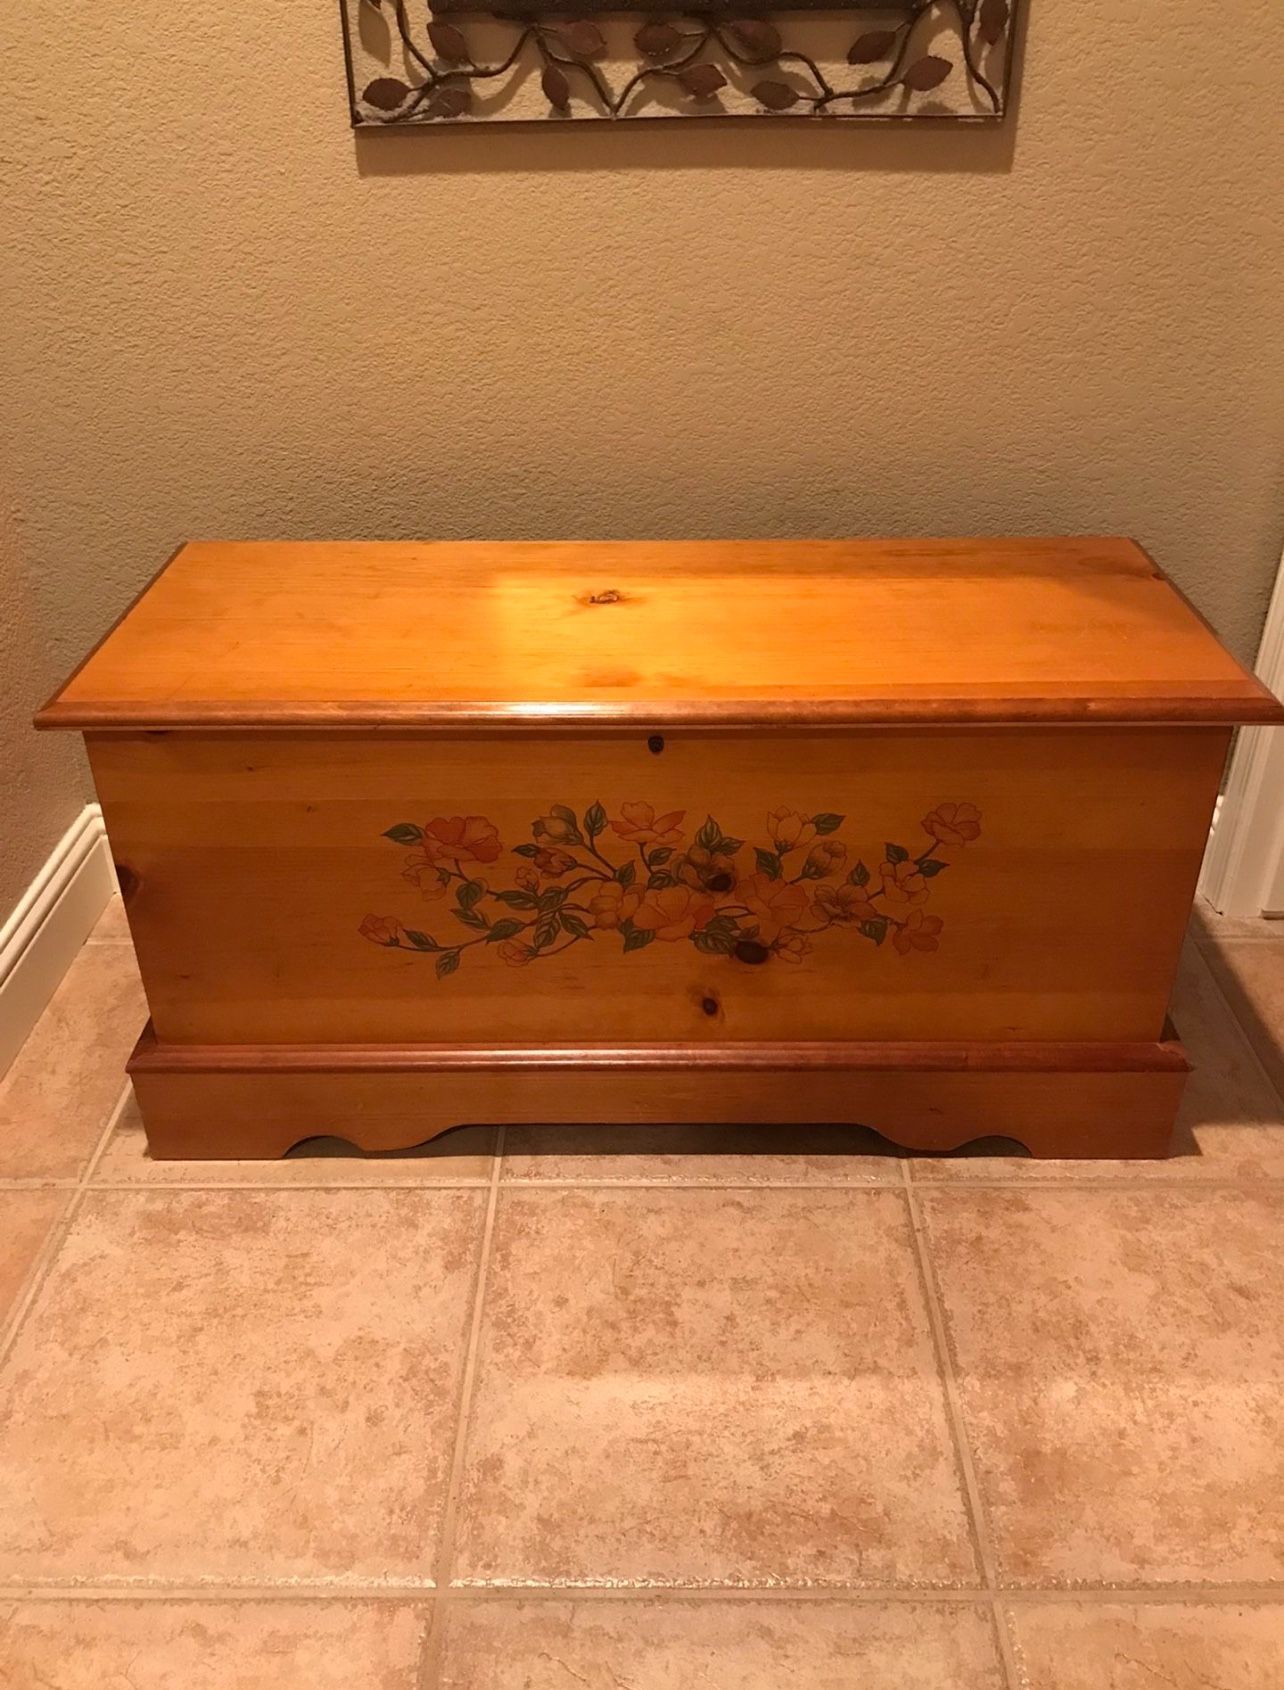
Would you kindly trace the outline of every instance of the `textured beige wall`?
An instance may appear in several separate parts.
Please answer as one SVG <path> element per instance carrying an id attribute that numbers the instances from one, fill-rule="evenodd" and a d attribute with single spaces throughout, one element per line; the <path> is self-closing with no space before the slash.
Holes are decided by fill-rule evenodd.
<path id="1" fill-rule="evenodd" d="M 38 651 L 3 667 L 8 762 L 27 771 L 0 815 L 1 904 L 65 824 L 70 763 L 56 746 L 26 739 L 27 711 L 183 535 L 712 535 L 1114 530 L 1132 533 L 1153 549 L 1243 657 L 1251 655 L 1283 536 L 1284 338 L 1280 312 L 1284 225 L 1284 10 L 1276 0 L 1031 1 L 1017 117 L 1005 133 L 683 125 L 352 136 L 347 129 L 337 8 L 327 0 L 175 6 L 171 0 L 99 0 L 76 9 L 10 5 L 0 192 L 5 210 L 5 460 L 10 530 L 40 610 Z"/>

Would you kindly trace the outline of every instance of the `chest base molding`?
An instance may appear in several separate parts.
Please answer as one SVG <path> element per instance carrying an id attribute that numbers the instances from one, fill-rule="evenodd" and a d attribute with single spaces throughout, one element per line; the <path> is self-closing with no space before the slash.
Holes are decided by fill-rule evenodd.
<path id="1" fill-rule="evenodd" d="M 278 1157 L 311 1137 L 336 1137 L 366 1152 L 408 1149 L 468 1125 L 847 1125 L 872 1129 L 900 1148 L 949 1153 L 981 1138 L 1008 1138 L 1039 1158 L 1161 1157 L 1167 1154 L 1189 1064 L 1172 1028 L 1153 1043 L 1065 1042 L 831 1042 L 583 1045 L 579 1047 L 455 1045 L 204 1045 L 159 1043 L 149 1025 L 128 1064 L 153 1157 L 167 1159 L 257 1159 Z"/>

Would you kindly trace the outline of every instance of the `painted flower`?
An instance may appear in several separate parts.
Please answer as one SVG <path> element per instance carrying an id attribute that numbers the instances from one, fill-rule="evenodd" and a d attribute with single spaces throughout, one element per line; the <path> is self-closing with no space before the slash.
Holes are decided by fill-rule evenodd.
<path id="1" fill-rule="evenodd" d="M 554 878 L 562 876 L 577 866 L 575 858 L 560 848 L 546 846 L 538 852 L 533 860 L 538 868 L 545 874 Z"/>
<path id="2" fill-rule="evenodd" d="M 805 861 L 803 871 L 804 877 L 811 879 L 820 879 L 841 870 L 845 864 L 847 856 L 847 847 L 837 840 L 826 838 L 817 841 L 811 848 Z"/>
<path id="3" fill-rule="evenodd" d="M 359 932 L 370 941 L 388 947 L 394 947 L 399 944 L 400 924 L 393 918 L 367 914 L 360 925 Z"/>
<path id="4" fill-rule="evenodd" d="M 427 824 L 423 831 L 423 850 L 433 859 L 467 860 L 488 863 L 497 860 L 502 848 L 497 829 L 488 819 L 478 816 L 437 818 Z"/>
<path id="5" fill-rule="evenodd" d="M 785 852 L 808 844 L 816 837 L 816 830 L 810 819 L 793 810 L 782 807 L 768 814 L 767 823 L 770 834 L 779 852 Z"/>
<path id="6" fill-rule="evenodd" d="M 539 876 L 534 869 L 526 866 L 522 866 L 517 869 L 514 877 L 518 887 L 534 895 L 539 889 L 540 884 Z"/>
<path id="7" fill-rule="evenodd" d="M 770 936 L 800 920 L 807 910 L 809 899 L 807 891 L 802 885 L 774 879 L 763 873 L 756 873 L 743 880 L 738 889 L 738 896 L 752 914 L 758 918 L 762 932 Z"/>
<path id="8" fill-rule="evenodd" d="M 433 856 L 426 850 L 415 849 L 408 853 L 402 876 L 416 886 L 425 899 L 434 900 L 444 896 L 450 884 L 450 873 L 440 866 Z"/>
<path id="9" fill-rule="evenodd" d="M 532 825 L 532 835 L 535 840 L 559 845 L 576 840 L 578 830 L 573 821 L 562 816 L 550 814 L 539 818 Z"/>
<path id="10" fill-rule="evenodd" d="M 938 937 L 943 925 L 941 918 L 925 914 L 920 910 L 915 909 L 910 912 L 903 925 L 898 928 L 893 937 L 893 943 L 897 951 L 906 956 L 914 949 L 932 953 L 938 949 Z"/>
<path id="11" fill-rule="evenodd" d="M 680 940 L 706 925 L 715 913 L 715 905 L 708 897 L 682 884 L 648 892 L 632 917 L 634 928 L 653 932 L 658 940 L 673 941 Z"/>
<path id="12" fill-rule="evenodd" d="M 882 878 L 882 889 L 886 904 L 890 910 L 899 912 L 926 901 L 929 894 L 927 884 L 916 863 L 911 858 L 895 863 L 886 860 L 881 863 L 879 872 Z"/>
<path id="13" fill-rule="evenodd" d="M 626 888 L 616 881 L 608 881 L 595 889 L 587 904 L 594 926 L 599 929 L 612 930 L 618 928 L 621 922 L 634 917 L 642 901 L 642 890 L 632 887 Z"/>
<path id="14" fill-rule="evenodd" d="M 623 839 L 645 845 L 674 847 L 682 841 L 679 826 L 685 815 L 684 809 L 657 816 L 652 805 L 640 802 L 628 802 L 621 805 L 621 817 L 610 821 L 612 830 Z"/>
<path id="15" fill-rule="evenodd" d="M 508 939 L 501 942 L 495 947 L 504 962 L 510 966 L 519 967 L 528 964 L 536 954 L 534 947 L 514 939 Z"/>
<path id="16" fill-rule="evenodd" d="M 686 885 L 723 894 L 733 889 L 736 883 L 735 860 L 728 855 L 714 853 L 697 844 L 692 846 L 672 866 L 672 872 Z"/>
<path id="17" fill-rule="evenodd" d="M 836 887 L 822 886 L 816 890 L 814 901 L 816 909 L 832 924 L 851 925 L 864 920 L 877 919 L 879 912 L 870 901 L 863 889 L 849 883 L 845 883 Z"/>
<path id="18" fill-rule="evenodd" d="M 772 947 L 775 955 L 782 961 L 795 964 L 801 963 L 812 950 L 811 942 L 804 934 L 785 927 L 781 932 Z"/>
<path id="19" fill-rule="evenodd" d="M 922 828 L 941 844 L 963 845 L 977 839 L 980 834 L 980 809 L 971 803 L 945 803 L 939 805 L 922 820 Z"/>

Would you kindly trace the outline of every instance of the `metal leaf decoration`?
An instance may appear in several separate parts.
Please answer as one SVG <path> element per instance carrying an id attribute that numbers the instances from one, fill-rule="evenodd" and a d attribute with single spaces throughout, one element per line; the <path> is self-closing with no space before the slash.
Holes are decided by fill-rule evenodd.
<path id="1" fill-rule="evenodd" d="M 648 58 L 659 59 L 672 55 L 681 44 L 682 36 L 672 24 L 652 22 L 645 25 L 636 32 L 634 41 L 638 51 Z"/>
<path id="2" fill-rule="evenodd" d="M 736 19 L 726 27 L 733 39 L 743 52 L 758 61 L 768 61 L 777 57 L 781 51 L 783 44 L 779 30 L 765 19 Z"/>
<path id="3" fill-rule="evenodd" d="M 951 73 L 953 66 L 951 62 L 938 56 L 928 55 L 915 62 L 904 74 L 902 81 L 905 87 L 914 91 L 927 92 L 939 86 Z"/>
<path id="4" fill-rule="evenodd" d="M 681 73 L 679 80 L 689 93 L 699 99 L 710 98 L 726 85 L 727 79 L 721 70 L 715 65 L 706 62 L 692 65 Z"/>
<path id="5" fill-rule="evenodd" d="M 464 36 L 458 28 L 448 23 L 433 19 L 427 26 L 429 40 L 438 58 L 447 63 L 456 64 L 467 63 L 471 56 Z"/>
<path id="6" fill-rule="evenodd" d="M 979 13 L 980 22 L 979 33 L 987 45 L 993 46 L 1001 39 L 1007 26 L 1009 18 L 1008 0 L 983 0 Z"/>
<path id="7" fill-rule="evenodd" d="M 894 49 L 897 38 L 897 32 L 888 30 L 868 32 L 859 37 L 848 51 L 847 62 L 854 65 L 874 63 L 887 57 Z"/>
<path id="8" fill-rule="evenodd" d="M 363 98 L 369 104 L 381 110 L 388 111 L 395 111 L 408 99 L 412 92 L 411 88 L 398 79 L 389 77 L 375 79 L 363 90 Z"/>
<path id="9" fill-rule="evenodd" d="M 796 89 L 784 83 L 773 80 L 765 80 L 754 85 L 752 92 L 755 98 L 763 105 L 774 111 L 784 111 L 797 104 L 801 96 Z"/>
<path id="10" fill-rule="evenodd" d="M 588 58 L 605 50 L 606 42 L 599 28 L 590 21 L 582 19 L 571 22 L 564 27 L 562 33 L 572 52 L 579 57 Z"/>
<path id="11" fill-rule="evenodd" d="M 551 105 L 559 109 L 565 109 L 570 103 L 570 88 L 568 80 L 564 73 L 553 64 L 545 67 L 541 77 L 541 86 L 546 97 Z"/>

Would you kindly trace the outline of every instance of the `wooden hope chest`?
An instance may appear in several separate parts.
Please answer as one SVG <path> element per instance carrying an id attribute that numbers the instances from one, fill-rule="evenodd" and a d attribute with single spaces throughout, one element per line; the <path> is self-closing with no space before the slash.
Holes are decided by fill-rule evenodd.
<path id="1" fill-rule="evenodd" d="M 85 733 L 152 1014 L 130 1068 L 155 1156 L 269 1157 L 314 1134 L 337 1134 L 367 1149 L 403 1148 L 467 1122 L 853 1122 L 919 1149 L 946 1149 L 1001 1133 L 1044 1155 L 1163 1155 L 1188 1066 L 1165 1013 L 1232 727 L 1284 716 L 1134 543 L 1096 538 L 974 541 L 638 543 L 203 543 L 184 546 L 36 721 Z"/>

